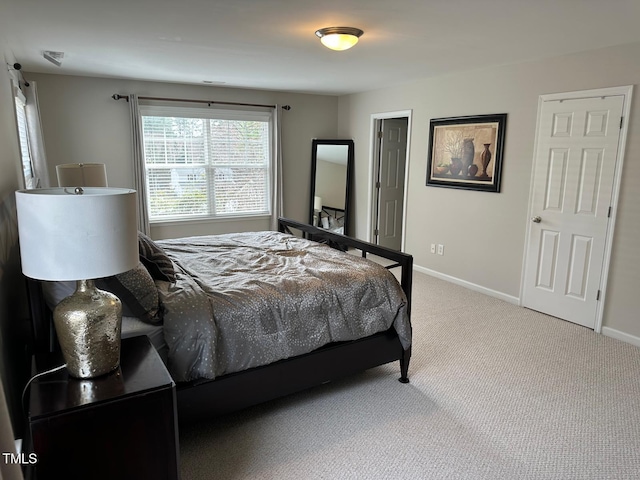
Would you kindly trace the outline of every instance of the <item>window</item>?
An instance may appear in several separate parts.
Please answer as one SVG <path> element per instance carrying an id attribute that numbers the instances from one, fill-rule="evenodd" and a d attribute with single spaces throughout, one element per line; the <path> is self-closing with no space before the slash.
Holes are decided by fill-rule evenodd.
<path id="1" fill-rule="evenodd" d="M 15 92 L 15 106 L 21 156 L 23 175 L 25 183 L 25 189 L 36 188 L 32 162 L 28 131 L 26 111 L 25 112 L 26 99 L 20 90 L 16 87 Z"/>
<path id="2" fill-rule="evenodd" d="M 153 222 L 182 219 L 213 218 L 265 215 L 270 214 L 271 130 L 271 117 L 269 113 L 246 112 L 141 106 L 142 129 L 149 219 Z"/>

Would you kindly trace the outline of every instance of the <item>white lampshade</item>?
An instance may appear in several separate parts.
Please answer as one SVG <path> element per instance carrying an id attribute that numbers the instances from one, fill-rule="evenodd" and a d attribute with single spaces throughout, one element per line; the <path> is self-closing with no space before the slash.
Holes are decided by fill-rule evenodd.
<path id="1" fill-rule="evenodd" d="M 105 164 L 99 163 L 70 163 L 68 164 L 61 164 L 56 166 L 57 179 L 59 187 L 74 187 L 78 186 L 85 187 L 107 187 L 107 181 L 106 168 Z"/>
<path id="2" fill-rule="evenodd" d="M 322 198 L 318 196 L 314 196 L 314 211 L 319 212 L 322 210 Z"/>
<path id="3" fill-rule="evenodd" d="M 36 279 L 66 281 L 107 277 L 133 269 L 139 263 L 137 236 L 136 207 L 136 190 L 120 188 L 83 188 L 83 194 L 76 194 L 73 188 L 49 188 L 16 191 L 16 200 L 22 269 L 25 276 Z"/>

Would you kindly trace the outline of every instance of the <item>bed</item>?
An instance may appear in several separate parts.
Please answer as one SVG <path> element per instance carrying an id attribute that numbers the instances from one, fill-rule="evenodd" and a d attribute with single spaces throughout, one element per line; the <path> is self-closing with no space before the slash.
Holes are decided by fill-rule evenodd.
<path id="1" fill-rule="evenodd" d="M 324 205 L 321 205 L 321 211 L 318 213 L 319 217 L 319 222 L 318 227 L 331 231 L 335 233 L 344 234 L 345 210 Z"/>
<path id="2" fill-rule="evenodd" d="M 153 277 L 159 301 L 157 311 L 125 312 L 136 317 L 123 322 L 123 336 L 146 333 L 159 350 L 177 386 L 178 415 L 181 423 L 228 413 L 396 360 L 400 362 L 400 381 L 406 384 L 411 353 L 411 330 L 410 317 L 412 256 L 281 217 L 278 231 L 195 237 L 150 242 L 161 251 L 161 255 L 141 254 L 141 263 Z M 34 334 L 34 350 L 45 351 L 55 348 L 50 316 L 41 283 L 29 281 Z M 366 259 L 370 254 L 383 259 L 387 266 Z M 388 270 L 397 268 L 400 281 Z M 114 290 L 127 305 L 128 298 Z"/>

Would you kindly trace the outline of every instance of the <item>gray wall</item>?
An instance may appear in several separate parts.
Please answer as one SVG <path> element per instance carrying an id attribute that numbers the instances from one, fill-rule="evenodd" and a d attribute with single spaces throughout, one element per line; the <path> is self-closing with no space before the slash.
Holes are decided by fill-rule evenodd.
<path id="1" fill-rule="evenodd" d="M 443 77 L 422 80 L 397 87 L 340 97 L 339 134 L 354 138 L 356 145 L 356 236 L 367 239 L 368 174 L 370 162 L 371 114 L 411 109 L 413 117 L 410 151 L 405 250 L 413 255 L 416 266 L 483 289 L 514 301 L 519 299 L 525 242 L 538 99 L 541 94 L 637 84 L 640 78 L 640 44 L 632 44 L 535 62 L 479 70 Z M 425 187 L 430 118 L 434 118 L 508 112 L 501 194 Z M 611 334 L 630 335 L 635 343 L 640 342 L 640 321 L 637 288 L 640 282 L 640 193 L 640 93 L 636 85 L 634 94 L 616 225 L 603 324 Z M 430 254 L 430 243 L 445 244 L 445 256 Z"/>
<path id="2" fill-rule="evenodd" d="M 63 163 L 90 162 L 106 163 L 109 186 L 133 188 L 132 156 L 128 105 L 125 100 L 114 101 L 111 97 L 114 93 L 125 94 L 135 93 L 142 96 L 201 99 L 254 103 L 291 105 L 291 111 L 283 111 L 283 139 L 284 215 L 297 220 L 307 221 L 309 209 L 311 143 L 313 138 L 335 138 L 337 130 L 338 97 L 210 87 L 58 75 L 28 74 L 29 78 L 37 82 L 45 142 L 52 185 L 57 185 L 55 165 Z M 262 230 L 270 228 L 267 219 L 240 222 L 230 220 L 192 224 L 186 227 L 178 223 L 153 227 L 151 233 L 155 239 L 248 230 Z"/>

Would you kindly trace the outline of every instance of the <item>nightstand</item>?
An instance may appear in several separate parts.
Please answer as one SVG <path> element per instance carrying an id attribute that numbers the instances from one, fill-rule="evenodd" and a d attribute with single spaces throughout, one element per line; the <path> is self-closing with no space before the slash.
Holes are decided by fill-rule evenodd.
<path id="1" fill-rule="evenodd" d="M 71 378 L 65 369 L 35 379 L 30 388 L 29 424 L 33 449 L 38 458 L 35 468 L 35 476 L 38 480 L 57 479 L 179 479 L 179 456 L 175 385 L 164 364 L 146 336 L 122 339 L 120 368 L 109 374 L 89 380 Z M 33 356 L 33 374 L 53 368 L 63 363 L 60 355 L 49 354 Z"/>

